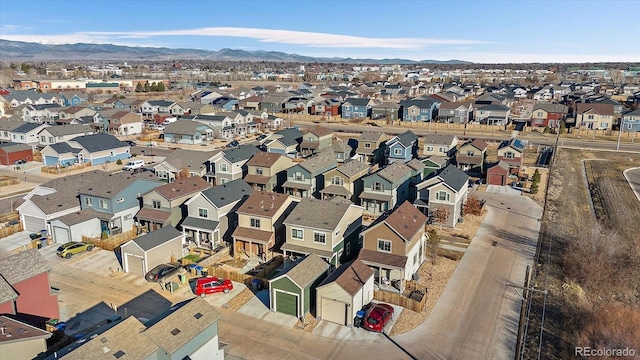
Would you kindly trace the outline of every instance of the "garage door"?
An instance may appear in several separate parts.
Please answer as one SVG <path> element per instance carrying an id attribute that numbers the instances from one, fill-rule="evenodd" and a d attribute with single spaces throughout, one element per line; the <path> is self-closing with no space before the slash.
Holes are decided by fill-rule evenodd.
<path id="1" fill-rule="evenodd" d="M 145 274 L 143 263 L 143 259 L 142 258 L 127 254 L 126 256 L 127 258 L 127 267 L 126 272 L 139 275 L 144 276 Z"/>
<path id="2" fill-rule="evenodd" d="M 276 301 L 276 311 L 286 314 L 292 315 L 298 317 L 297 312 L 298 314 L 297 308 L 298 300 L 297 302 L 298 296 L 274 290 L 276 295 L 275 297 Z"/>
<path id="3" fill-rule="evenodd" d="M 490 174 L 488 183 L 491 185 L 503 185 L 504 183 L 504 175 L 498 174 Z"/>
<path id="4" fill-rule="evenodd" d="M 336 301 L 330 299 L 322 298 L 322 320 L 325 320 L 340 324 L 341 325 L 346 325 L 346 304 L 342 302 Z"/>
<path id="5" fill-rule="evenodd" d="M 44 219 L 26 215 L 24 215 L 24 228 L 26 231 L 35 232 L 40 232 L 40 230 L 45 229 L 46 229 L 46 223 Z"/>
<path id="6" fill-rule="evenodd" d="M 69 234 L 69 230 L 65 228 L 58 227 L 54 227 L 53 230 L 53 238 L 55 242 L 60 243 L 65 243 L 71 241 Z"/>
<path id="7" fill-rule="evenodd" d="M 59 160 L 58 157 L 52 156 L 45 156 L 44 159 L 44 165 L 49 166 L 47 165 L 57 164 Z"/>

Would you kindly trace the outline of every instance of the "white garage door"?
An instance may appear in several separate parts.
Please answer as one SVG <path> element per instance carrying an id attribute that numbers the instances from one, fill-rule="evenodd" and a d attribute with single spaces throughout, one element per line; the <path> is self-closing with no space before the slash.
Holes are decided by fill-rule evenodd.
<path id="1" fill-rule="evenodd" d="M 322 298 L 322 320 L 325 320 L 340 324 L 341 325 L 347 325 L 346 320 L 346 309 L 347 307 L 345 303 L 326 298 Z"/>
<path id="2" fill-rule="evenodd" d="M 145 274 L 143 263 L 143 259 L 142 258 L 127 254 L 128 255 L 124 255 L 127 257 L 127 267 L 125 270 L 126 272 L 139 275 L 144 276 Z"/>
<path id="3" fill-rule="evenodd" d="M 26 231 L 35 232 L 40 232 L 40 230 L 46 229 L 46 224 L 45 219 L 26 215 L 24 215 L 24 228 Z"/>
<path id="4" fill-rule="evenodd" d="M 58 227 L 54 227 L 53 230 L 53 240 L 58 243 L 66 243 L 70 241 L 71 241 L 69 234 L 69 230 L 65 228 Z"/>

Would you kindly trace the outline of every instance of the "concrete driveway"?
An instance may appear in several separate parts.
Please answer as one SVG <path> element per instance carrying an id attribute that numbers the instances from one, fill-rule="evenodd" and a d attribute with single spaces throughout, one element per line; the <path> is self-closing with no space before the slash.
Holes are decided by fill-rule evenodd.
<path id="1" fill-rule="evenodd" d="M 27 231 L 21 231 L 8 236 L 4 238 L 0 239 L 0 249 L 8 252 L 21 251 L 27 249 L 27 245 L 31 243 L 31 239 L 29 235 L 33 232 Z"/>
<path id="2" fill-rule="evenodd" d="M 312 332 L 312 334 L 332 339 L 341 340 L 359 341 L 380 340 L 380 337 L 384 334 L 369 331 L 362 328 L 349 327 L 324 320 L 321 320 Z M 396 305 L 390 304 L 394 309 L 394 313 L 391 320 L 387 324 L 384 329 L 384 333 L 390 333 L 404 308 Z M 373 301 L 374 303 L 378 303 L 378 301 Z"/>
<path id="3" fill-rule="evenodd" d="M 266 289 L 260 291 L 238 310 L 238 312 L 255 318 L 268 321 L 285 327 L 292 328 L 296 323 L 298 319 L 294 316 L 293 316 L 271 311 L 269 308 L 269 293 Z"/>

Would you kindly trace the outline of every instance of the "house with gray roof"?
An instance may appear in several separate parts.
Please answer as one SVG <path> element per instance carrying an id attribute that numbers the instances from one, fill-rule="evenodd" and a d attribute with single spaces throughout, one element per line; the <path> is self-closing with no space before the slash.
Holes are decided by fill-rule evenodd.
<path id="1" fill-rule="evenodd" d="M 250 158 L 260 151 L 258 148 L 252 145 L 244 144 L 233 148 L 226 149 L 214 156 L 211 161 L 215 164 L 213 176 L 215 184 L 222 184 L 234 180 L 243 178 L 247 173 L 248 169 L 246 163 Z"/>
<path id="2" fill-rule="evenodd" d="M 449 165 L 435 175 L 428 178 L 417 185 L 417 199 L 413 202 L 415 206 L 433 221 L 448 227 L 454 227 L 462 220 L 462 208 L 467 199 L 469 176 L 454 165 Z"/>
<path id="3" fill-rule="evenodd" d="M 385 153 L 387 158 L 385 163 L 390 164 L 396 162 L 407 162 L 417 157 L 418 145 L 418 136 L 409 130 L 390 139 L 386 143 Z"/>
<path id="4" fill-rule="evenodd" d="M 431 133 L 423 136 L 423 155 L 426 156 L 437 155 L 451 158 L 455 155 L 457 148 L 458 139 L 456 135 L 444 134 L 437 134 Z"/>
<path id="5" fill-rule="evenodd" d="M 164 181 L 173 182 L 177 177 L 177 173 L 184 169 L 192 176 L 196 176 L 203 177 L 212 183 L 215 179 L 214 164 L 211 160 L 214 156 L 220 152 L 219 150 L 211 151 L 198 151 L 178 148 L 172 152 L 159 164 L 154 166 L 156 176 Z"/>
<path id="6" fill-rule="evenodd" d="M 60 167 L 64 167 L 73 165 L 78 163 L 78 156 L 82 150 L 81 148 L 75 148 L 71 147 L 67 142 L 63 142 L 45 146 L 45 148 L 41 150 L 41 153 L 43 161 L 43 165 L 47 166 L 51 166 L 55 165 Z"/>
<path id="7" fill-rule="evenodd" d="M 233 125 L 234 123 L 232 118 L 226 115 L 216 114 L 218 115 L 204 115 L 186 116 L 181 119 L 197 121 L 205 124 L 210 128 L 214 130 L 214 137 L 224 139 L 232 139 L 236 134 L 235 128 Z"/>
<path id="8" fill-rule="evenodd" d="M 172 226 L 165 226 L 140 236 L 134 239 L 129 241 L 121 246 L 123 271 L 127 273 L 131 273 L 144 276 L 149 271 L 158 265 L 170 262 L 172 257 L 178 258 L 182 257 L 183 246 L 182 233 Z"/>
<path id="9" fill-rule="evenodd" d="M 388 210 L 392 209 L 397 205 L 402 203 L 410 197 L 410 186 L 412 177 L 416 171 L 403 162 L 396 162 L 372 174 L 363 177 L 363 190 L 359 196 L 361 204 L 365 211 L 375 215 L 381 214 Z"/>
<path id="10" fill-rule="evenodd" d="M 11 108 L 15 108 L 21 105 L 26 104 L 58 104 L 58 98 L 55 93 L 41 93 L 34 90 L 25 90 L 23 91 L 17 90 L 5 95 L 0 95 L 0 99 L 8 103 Z"/>
<path id="11" fill-rule="evenodd" d="M 231 234 L 237 222 L 237 215 L 235 211 L 242 203 L 244 199 L 253 193 L 251 186 L 241 179 L 237 179 L 199 192 L 190 199 L 184 203 L 186 210 L 186 217 L 179 226 L 186 234 L 189 240 L 200 246 L 214 248 L 225 242 L 231 241 Z"/>
<path id="12" fill-rule="evenodd" d="M 320 191 L 324 186 L 324 173 L 338 166 L 332 152 L 331 154 L 325 152 L 309 158 L 304 161 L 298 163 L 287 169 L 287 181 L 283 184 L 284 192 L 288 194 L 299 198 L 320 197 Z"/>
<path id="13" fill-rule="evenodd" d="M 38 134 L 44 129 L 51 126 L 47 124 L 35 123 L 24 123 L 17 127 L 16 127 L 9 131 L 10 141 L 16 143 L 20 143 L 30 145 L 33 149 L 38 145 L 39 141 Z"/>
<path id="14" fill-rule="evenodd" d="M 320 191 L 322 198 L 326 200 L 339 197 L 349 200 L 356 204 L 360 204 L 359 196 L 363 189 L 363 177 L 369 174 L 371 166 L 359 160 L 352 160 L 328 171 L 323 174 L 324 180 L 324 187 Z"/>
<path id="15" fill-rule="evenodd" d="M 355 118 L 365 118 L 369 117 L 371 113 L 371 109 L 373 105 L 373 100 L 368 98 L 355 98 L 351 97 L 346 99 L 345 100 L 341 107 L 341 114 L 342 118 L 348 119 Z"/>
<path id="16" fill-rule="evenodd" d="M 196 145 L 205 143 L 208 141 L 213 140 L 215 131 L 205 124 L 196 121 L 184 120 L 179 120 L 166 125 L 164 132 L 163 130 L 165 142 L 181 144 Z"/>
<path id="17" fill-rule="evenodd" d="M 95 131 L 89 126 L 85 124 L 71 124 L 67 125 L 56 125 L 42 129 L 38 135 L 39 141 L 38 146 L 43 147 L 54 144 L 63 143 L 76 137 L 94 134 Z"/>
<path id="18" fill-rule="evenodd" d="M 264 150 L 268 152 L 284 154 L 290 157 L 295 158 L 298 152 L 298 148 L 303 139 L 303 133 L 299 130 L 295 128 L 288 128 L 276 132 L 267 138 L 263 143 Z"/>
<path id="19" fill-rule="evenodd" d="M 98 165 L 117 161 L 127 159 L 131 157 L 130 150 L 130 146 L 126 143 L 119 140 L 113 135 L 102 133 L 79 136 L 67 141 L 67 144 L 74 148 L 82 149 L 78 155 L 78 163 L 90 163 L 93 165 Z"/>
<path id="20" fill-rule="evenodd" d="M 310 198 L 301 200 L 283 222 L 286 227 L 286 239 L 281 248 L 285 255 L 302 256 L 310 254 L 315 254 L 336 267 L 340 264 L 354 257 L 357 253 L 359 231 L 362 224 L 363 209 L 347 200 L 338 198 L 331 200 L 322 200 Z"/>

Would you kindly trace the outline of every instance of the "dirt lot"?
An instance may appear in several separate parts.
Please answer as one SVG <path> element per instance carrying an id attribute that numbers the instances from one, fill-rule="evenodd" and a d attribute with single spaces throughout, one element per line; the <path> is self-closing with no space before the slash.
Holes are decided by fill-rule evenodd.
<path id="1" fill-rule="evenodd" d="M 537 271 L 533 280 L 535 286 L 548 289 L 546 303 L 543 295 L 535 294 L 533 297 L 524 359 L 538 359 L 539 336 L 543 305 L 546 304 L 541 357 L 547 359 L 564 359 L 574 357 L 575 346 L 640 348 L 640 321 L 631 321 L 638 318 L 640 266 L 637 260 L 640 255 L 640 237 L 637 232 L 640 215 L 640 204 L 622 174 L 622 170 L 640 165 L 640 154 L 608 152 L 594 152 L 586 150 L 561 149 L 557 154 L 556 161 L 551 173 L 546 207 L 542 224 Z M 583 159 L 603 159 L 589 161 Z M 595 212 L 591 209 L 592 200 Z"/>

